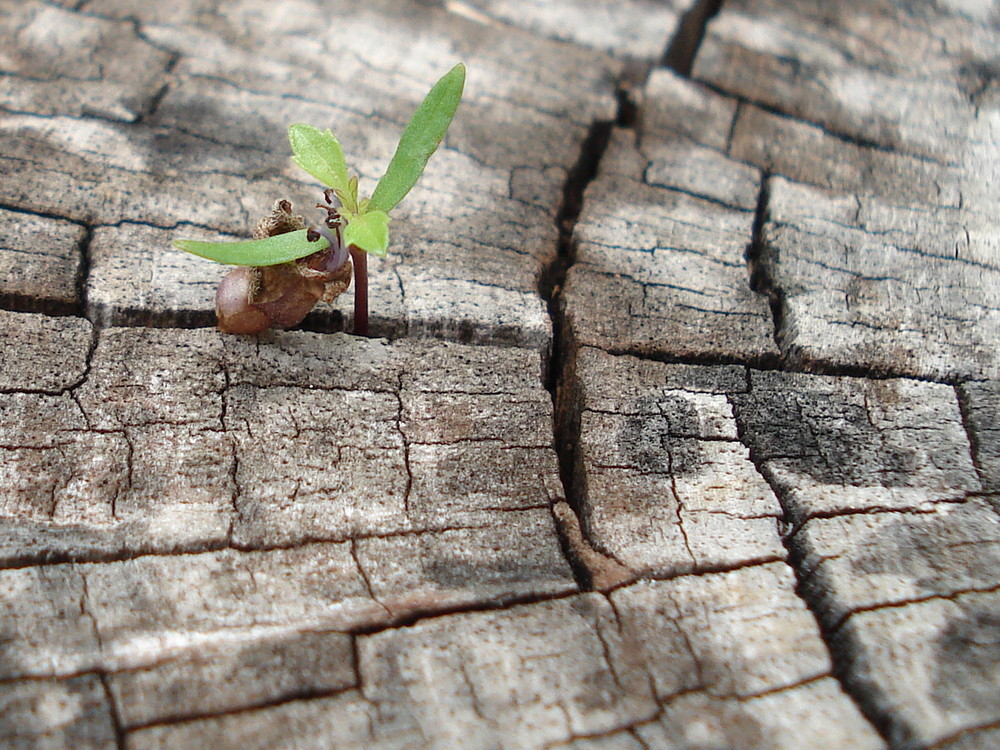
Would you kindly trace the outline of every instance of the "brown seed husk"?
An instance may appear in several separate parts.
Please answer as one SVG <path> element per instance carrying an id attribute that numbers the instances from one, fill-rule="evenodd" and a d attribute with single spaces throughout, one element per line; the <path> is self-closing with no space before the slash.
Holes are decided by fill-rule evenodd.
<path id="1" fill-rule="evenodd" d="M 291 213 L 292 206 L 290 202 L 284 199 L 278 199 L 275 203 L 270 214 L 260 219 L 253 233 L 253 239 L 262 239 L 297 230 L 305 229 L 306 225 L 303 217 Z"/>

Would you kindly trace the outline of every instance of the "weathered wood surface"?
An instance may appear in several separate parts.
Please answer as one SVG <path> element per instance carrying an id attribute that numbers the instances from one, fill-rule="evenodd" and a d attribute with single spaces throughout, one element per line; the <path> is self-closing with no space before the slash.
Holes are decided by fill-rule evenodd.
<path id="1" fill-rule="evenodd" d="M 1000 20 L 993 2 L 744 0 L 616 3 L 603 0 L 322 3 L 0 1 L 0 691 L 0 746 L 18 748 L 286 747 L 443 748 L 994 748 L 1000 740 Z M 280 196 L 307 212 L 318 191 L 289 161 L 284 128 L 296 120 L 333 128 L 370 191 L 409 113 L 434 79 L 459 59 L 470 69 L 466 99 L 442 149 L 397 214 L 389 258 L 372 264 L 373 340 L 349 336 L 351 293 L 310 315 L 303 330 L 233 338 L 213 330 L 213 292 L 223 269 L 169 248 L 172 237 L 239 237 Z"/>

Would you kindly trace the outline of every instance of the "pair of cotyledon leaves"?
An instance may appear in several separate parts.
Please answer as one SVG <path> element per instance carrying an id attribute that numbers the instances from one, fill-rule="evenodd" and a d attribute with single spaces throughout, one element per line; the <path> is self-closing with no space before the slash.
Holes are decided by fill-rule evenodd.
<path id="1" fill-rule="evenodd" d="M 403 199 L 415 184 L 446 133 L 461 99 L 465 78 L 465 66 L 459 63 L 438 81 L 418 108 L 405 129 L 390 164 L 371 197 L 358 200 L 358 179 L 349 177 L 342 148 L 329 129 L 323 131 L 305 124 L 292 124 L 288 133 L 295 163 L 334 191 L 341 203 L 342 237 L 343 243 L 380 256 L 386 255 L 389 243 L 389 211 Z M 329 243 L 324 237 L 310 242 L 306 236 L 308 230 L 303 229 L 260 240 L 224 243 L 174 240 L 175 246 L 190 253 L 228 265 L 267 266 L 293 261 L 327 248 Z"/>

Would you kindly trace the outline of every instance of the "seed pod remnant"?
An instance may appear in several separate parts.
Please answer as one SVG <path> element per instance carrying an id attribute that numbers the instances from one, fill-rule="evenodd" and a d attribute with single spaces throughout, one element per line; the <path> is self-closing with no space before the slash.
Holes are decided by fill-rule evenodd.
<path id="1" fill-rule="evenodd" d="M 339 242 L 339 235 L 323 235 L 336 241 L 323 250 L 295 261 L 265 267 L 239 266 L 232 269 L 222 280 L 216 293 L 216 308 L 219 329 L 224 332 L 239 334 L 257 334 L 273 326 L 288 328 L 299 324 L 319 300 L 331 302 L 349 287 L 353 265 Z M 307 228 L 302 216 L 293 214 L 290 201 L 278 200 L 269 214 L 260 220 L 252 235 L 257 240 Z"/>

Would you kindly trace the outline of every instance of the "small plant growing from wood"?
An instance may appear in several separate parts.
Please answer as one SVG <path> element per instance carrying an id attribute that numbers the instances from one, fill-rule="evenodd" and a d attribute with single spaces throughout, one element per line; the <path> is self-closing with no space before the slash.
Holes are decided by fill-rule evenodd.
<path id="1" fill-rule="evenodd" d="M 330 302 L 349 286 L 353 269 L 355 285 L 354 333 L 367 336 L 368 320 L 367 253 L 385 257 L 389 244 L 389 212 L 408 194 L 446 133 L 460 101 L 465 81 L 465 65 L 458 64 L 438 81 L 418 107 L 404 131 L 391 162 L 370 198 L 359 196 L 357 175 L 349 175 L 341 146 L 333 134 L 302 123 L 290 126 L 288 134 L 295 163 L 327 186 L 317 207 L 326 211 L 326 217 L 319 225 L 307 226 L 301 216 L 294 215 L 288 200 L 277 200 L 270 215 L 259 221 L 253 240 L 225 243 L 177 239 L 173 244 L 180 249 L 217 262 L 237 266 L 222 279 L 215 297 L 219 328 L 224 332 L 254 334 L 273 326 L 290 327 L 298 324 L 319 300 Z"/>

